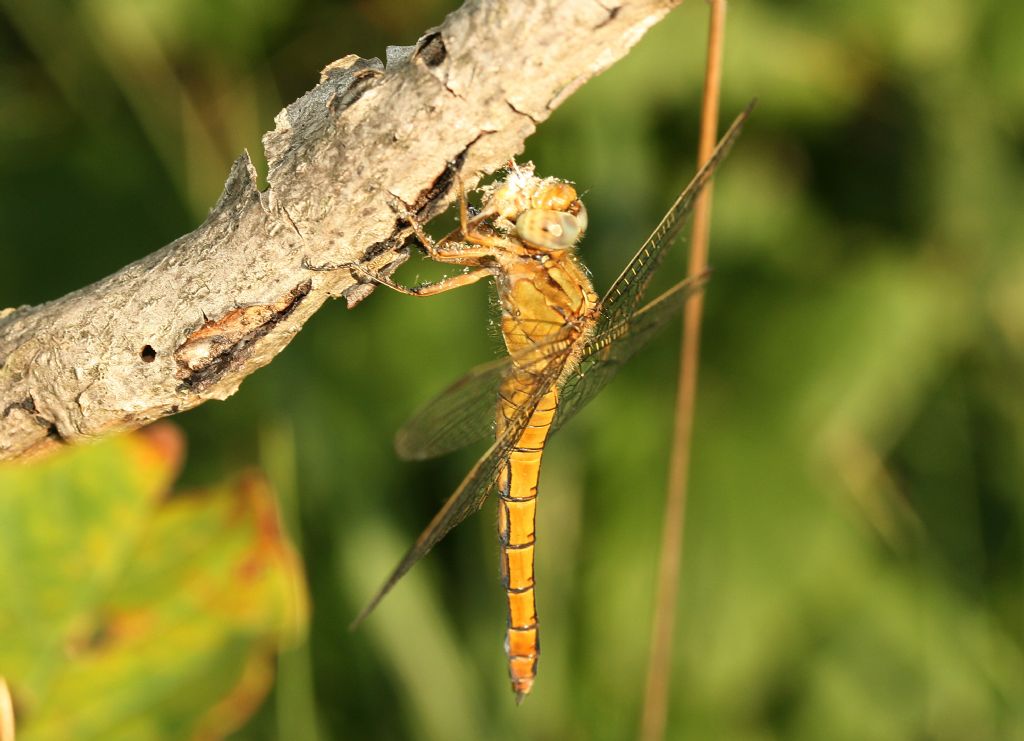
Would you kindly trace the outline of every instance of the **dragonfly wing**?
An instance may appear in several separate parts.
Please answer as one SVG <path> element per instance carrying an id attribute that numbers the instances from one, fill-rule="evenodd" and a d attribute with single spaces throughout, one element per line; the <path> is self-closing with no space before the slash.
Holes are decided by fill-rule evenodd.
<path id="1" fill-rule="evenodd" d="M 408 571 L 455 527 L 471 514 L 479 510 L 496 478 L 501 463 L 507 453 L 497 441 L 476 464 L 453 494 L 449 498 L 403 557 L 373 598 L 352 623 L 351 628 L 357 627 L 373 610 L 390 590 Z"/>
<path id="2" fill-rule="evenodd" d="M 451 385 L 414 414 L 397 432 L 394 441 L 397 454 L 404 460 L 423 460 L 442 455 L 483 439 L 493 433 L 496 405 L 499 387 L 510 366 L 510 359 L 506 357 L 496 361 L 480 365 Z"/>
<path id="3" fill-rule="evenodd" d="M 477 462 L 407 552 L 368 605 L 353 622 L 352 627 L 357 626 L 377 605 L 390 590 L 408 571 L 455 527 L 471 514 L 479 510 L 493 486 L 502 467 L 526 428 L 537 406 L 558 380 L 571 353 L 571 345 L 564 341 L 550 343 L 551 351 L 526 363 L 509 364 L 504 367 L 530 384 L 530 391 L 524 401 L 504 423 L 502 434 Z M 497 394 L 491 400 L 493 412 L 496 416 Z"/>
<path id="4" fill-rule="evenodd" d="M 752 101 L 734 121 L 719 142 L 711 156 L 681 193 L 659 224 L 630 261 L 602 299 L 597 329 L 598 333 L 624 321 L 634 312 L 667 248 L 676 238 L 695 202 L 738 136 L 756 101 Z"/>
<path id="5" fill-rule="evenodd" d="M 395 448 L 400 458 L 407 460 L 424 460 L 448 453 L 485 438 L 493 434 L 499 388 L 504 378 L 518 366 L 517 372 L 530 373 L 532 368 L 541 368 L 567 351 L 573 336 L 580 330 L 576 324 L 568 324 L 548 339 L 531 345 L 513 355 L 477 366 L 442 392 L 414 414 L 395 434 Z"/>
<path id="6" fill-rule="evenodd" d="M 680 316 L 686 300 L 703 289 L 707 279 L 705 275 L 678 283 L 642 308 L 630 318 L 596 333 L 585 345 L 579 362 L 563 380 L 559 393 L 559 403 L 552 427 L 552 432 L 561 427 L 609 383 L 621 365 L 649 342 L 671 319 Z"/>

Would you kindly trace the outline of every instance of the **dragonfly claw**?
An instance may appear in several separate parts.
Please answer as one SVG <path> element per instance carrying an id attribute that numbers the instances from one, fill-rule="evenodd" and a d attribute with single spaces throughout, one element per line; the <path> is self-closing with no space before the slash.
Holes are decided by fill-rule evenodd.
<path id="1" fill-rule="evenodd" d="M 410 211 L 407 204 L 395 195 L 389 193 L 387 200 L 388 206 L 398 215 L 411 223 L 416 219 Z"/>

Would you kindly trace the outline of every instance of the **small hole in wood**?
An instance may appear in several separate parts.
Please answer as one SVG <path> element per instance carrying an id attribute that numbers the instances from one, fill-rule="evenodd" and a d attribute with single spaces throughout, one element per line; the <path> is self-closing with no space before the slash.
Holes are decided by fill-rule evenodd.
<path id="1" fill-rule="evenodd" d="M 156 357 L 157 353 L 152 346 L 147 344 L 142 348 L 140 352 L 140 356 L 143 362 L 149 363 L 154 361 Z"/>
<path id="2" fill-rule="evenodd" d="M 438 66 L 444 62 L 447 56 L 447 50 L 440 32 L 436 32 L 422 39 L 416 53 L 420 60 L 428 67 L 432 68 Z"/>

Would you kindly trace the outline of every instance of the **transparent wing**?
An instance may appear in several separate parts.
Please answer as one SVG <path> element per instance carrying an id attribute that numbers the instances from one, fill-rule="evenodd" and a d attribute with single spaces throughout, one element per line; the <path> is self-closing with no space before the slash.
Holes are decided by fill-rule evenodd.
<path id="1" fill-rule="evenodd" d="M 477 367 L 450 386 L 411 417 L 396 434 L 395 447 L 400 457 L 407 460 L 422 460 L 442 455 L 483 439 L 493 433 L 499 387 L 502 381 L 514 366 L 514 358 L 506 357 Z M 553 430 L 557 429 L 587 403 L 611 380 L 619 366 L 650 341 L 661 327 L 680 312 L 687 298 L 704 287 L 707 277 L 702 276 L 678 284 L 638 311 L 635 315 L 596 333 L 584 344 L 578 366 L 563 379 Z M 532 347 L 521 354 L 536 357 L 539 350 L 548 358 L 566 351 L 566 341 L 560 337 L 542 345 Z"/>
<path id="2" fill-rule="evenodd" d="M 596 329 L 598 334 L 627 320 L 635 311 L 666 249 L 677 236 L 695 202 L 738 136 L 756 101 L 752 101 L 734 121 L 717 145 L 712 155 L 681 193 L 653 232 L 630 261 L 602 299 L 600 305 L 600 315 Z"/>
<path id="3" fill-rule="evenodd" d="M 479 510 L 494 485 L 500 469 L 517 443 L 541 399 L 554 385 L 561 375 L 570 354 L 568 345 L 563 342 L 561 352 L 548 357 L 539 358 L 535 362 L 508 368 L 510 372 L 522 377 L 523 384 L 529 384 L 530 392 L 526 399 L 506 421 L 502 434 L 478 461 L 407 552 L 368 605 L 353 622 L 352 627 L 356 626 L 367 616 L 398 581 L 449 532 L 471 514 Z M 491 403 L 496 408 L 496 396 Z"/>
<path id="4" fill-rule="evenodd" d="M 521 436 L 541 399 L 561 377 L 571 354 L 569 344 L 552 342 L 550 354 L 524 366 L 514 366 L 508 358 L 481 367 L 451 388 L 454 399 L 472 387 L 475 394 L 492 387 L 493 393 L 488 400 L 491 417 L 495 414 L 498 386 L 507 373 L 521 374 L 532 389 L 527 399 L 508 420 L 502 436 L 481 457 L 407 552 L 371 601 L 353 623 L 353 628 L 367 617 L 396 583 L 422 558 L 455 527 L 471 514 L 479 510 L 493 486 L 503 464 Z M 707 277 L 702 276 L 678 284 L 645 306 L 631 318 L 588 340 L 584 346 L 579 364 L 564 380 L 552 429 L 557 429 L 595 396 L 612 378 L 620 366 L 648 342 L 671 319 L 679 315 L 686 300 L 704 287 Z"/>
<path id="5" fill-rule="evenodd" d="M 396 433 L 395 448 L 400 458 L 407 460 L 424 460 L 448 453 L 493 435 L 499 388 L 504 378 L 518 365 L 529 369 L 538 368 L 567 351 L 574 335 L 579 331 L 577 324 L 568 324 L 549 339 L 532 345 L 519 353 L 477 366 L 435 397 L 410 417 Z"/>
<path id="6" fill-rule="evenodd" d="M 448 453 L 484 438 L 493 432 L 499 386 L 511 367 L 511 359 L 507 357 L 478 366 L 446 389 L 415 413 L 396 433 L 394 444 L 399 457 L 406 460 L 424 460 Z"/>
<path id="7" fill-rule="evenodd" d="M 680 316 L 686 300 L 703 289 L 707 279 L 707 274 L 679 283 L 646 305 L 630 318 L 608 328 L 593 337 L 586 343 L 579 363 L 562 381 L 557 409 L 552 426 L 552 432 L 560 428 L 608 384 L 622 365 L 646 344 L 672 319 Z"/>

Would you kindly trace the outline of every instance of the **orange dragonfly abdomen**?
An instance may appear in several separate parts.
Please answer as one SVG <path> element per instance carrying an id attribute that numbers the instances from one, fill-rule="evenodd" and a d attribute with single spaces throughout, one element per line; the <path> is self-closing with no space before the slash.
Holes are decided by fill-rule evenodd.
<path id="1" fill-rule="evenodd" d="M 540 648 L 538 620 L 535 595 L 535 528 L 538 485 L 543 448 L 557 408 L 557 391 L 552 390 L 542 398 L 524 431 L 498 475 L 498 528 L 501 551 L 500 561 L 502 582 L 506 592 L 508 608 L 505 647 L 508 658 L 510 679 L 518 702 L 529 692 L 536 676 Z M 499 408 L 499 425 L 515 408 L 503 401 Z"/>

